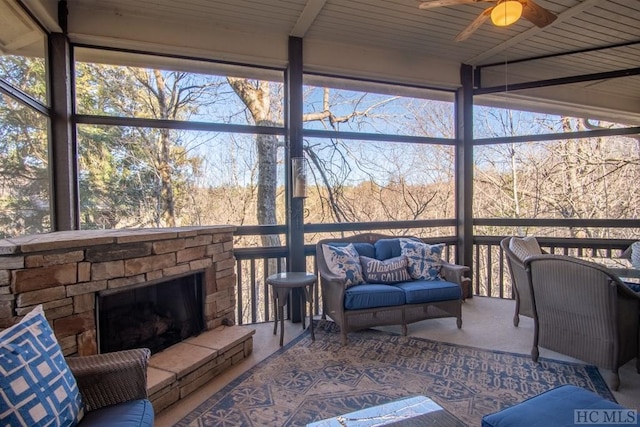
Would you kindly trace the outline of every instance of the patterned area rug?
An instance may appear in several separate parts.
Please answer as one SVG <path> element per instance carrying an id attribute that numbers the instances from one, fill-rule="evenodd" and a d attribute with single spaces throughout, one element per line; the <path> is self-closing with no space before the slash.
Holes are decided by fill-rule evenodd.
<path id="1" fill-rule="evenodd" d="M 316 341 L 312 342 L 308 331 L 248 371 L 216 393 L 179 422 L 179 426 L 304 426 L 308 423 L 411 396 L 422 395 L 429 397 L 469 425 L 479 426 L 481 417 L 563 384 L 574 384 L 596 392 L 606 398 L 616 401 L 596 367 L 540 358 L 538 365 L 527 355 L 490 351 L 370 330 L 350 334 L 348 347 L 341 347 L 337 325 L 328 321 L 316 321 Z"/>

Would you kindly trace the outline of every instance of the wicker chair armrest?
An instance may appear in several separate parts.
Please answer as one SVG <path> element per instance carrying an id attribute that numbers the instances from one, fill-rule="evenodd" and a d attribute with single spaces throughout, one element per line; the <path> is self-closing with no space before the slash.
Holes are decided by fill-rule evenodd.
<path id="1" fill-rule="evenodd" d="M 464 281 L 469 280 L 464 276 L 470 271 L 470 267 L 444 262 L 441 269 L 441 274 L 445 280 L 456 283 L 462 286 Z"/>
<path id="2" fill-rule="evenodd" d="M 340 282 L 344 285 L 345 281 L 346 283 L 346 278 L 343 277 L 334 273 L 327 269 L 324 269 L 320 271 L 320 275 L 323 280 L 329 282 Z"/>
<path id="3" fill-rule="evenodd" d="M 87 410 L 91 411 L 103 407 L 134 400 L 147 398 L 147 367 L 150 355 L 150 350 L 145 348 L 128 350 L 89 356 L 73 357 L 67 358 L 67 362 L 76 379 Z"/>
<path id="4" fill-rule="evenodd" d="M 346 288 L 345 283 L 346 279 L 339 277 L 335 276 L 330 278 L 322 274 L 320 285 L 321 283 L 322 291 L 323 295 L 334 295 L 340 302 L 344 297 L 344 292 Z"/>
<path id="5" fill-rule="evenodd" d="M 322 275 L 320 280 L 324 305 L 323 310 L 324 314 L 331 316 L 335 320 L 335 316 L 344 312 L 344 306 L 345 280 L 344 278 L 336 278 L 335 276 L 331 279 L 324 275 Z"/>

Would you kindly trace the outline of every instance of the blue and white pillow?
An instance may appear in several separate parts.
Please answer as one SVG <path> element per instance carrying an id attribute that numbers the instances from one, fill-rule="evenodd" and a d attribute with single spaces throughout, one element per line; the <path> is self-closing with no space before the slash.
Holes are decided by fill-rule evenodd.
<path id="1" fill-rule="evenodd" d="M 322 246 L 324 258 L 330 271 L 342 278 L 346 279 L 345 286 L 347 287 L 364 283 L 362 268 L 360 262 L 359 255 L 353 244 L 349 244 L 345 246 L 333 246 L 324 244 Z"/>
<path id="2" fill-rule="evenodd" d="M 58 342 L 45 317 L 40 304 L 17 324 L 0 332 L 0 385 L 2 392 L 0 396 L 0 417 L 2 425 L 21 426 L 75 426 L 82 418 L 84 414 L 81 396 L 76 382 L 65 360 Z"/>
<path id="3" fill-rule="evenodd" d="M 408 260 L 408 271 L 412 278 L 416 280 L 442 280 L 440 273 L 442 265 L 442 260 L 441 258 L 444 244 L 431 245 L 408 239 L 400 239 L 401 252 L 403 256 L 406 256 Z"/>

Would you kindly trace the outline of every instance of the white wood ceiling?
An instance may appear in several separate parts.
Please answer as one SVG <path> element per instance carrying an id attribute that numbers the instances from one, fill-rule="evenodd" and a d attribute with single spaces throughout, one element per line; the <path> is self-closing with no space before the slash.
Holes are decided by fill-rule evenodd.
<path id="1" fill-rule="evenodd" d="M 452 39 L 491 3 L 484 2 L 423 10 L 418 9 L 418 0 L 69 0 L 69 36 L 75 42 L 104 44 L 119 47 L 146 48 L 169 52 L 280 67 L 287 65 L 287 38 L 292 34 L 304 39 L 305 70 L 392 80 L 451 88 L 459 86 L 459 65 L 463 63 L 474 65 L 505 63 L 522 59 L 635 42 L 631 45 L 603 51 L 594 51 L 508 66 L 510 82 L 555 78 L 640 67 L 640 0 L 535 0 L 538 4 L 555 13 L 559 19 L 542 29 L 523 19 L 510 27 L 498 28 L 487 21 L 467 40 L 458 43 Z M 625 109 L 640 114 L 640 77 L 633 77 L 580 85 L 616 98 Z M 504 73 L 497 68 L 483 78 L 483 84 L 502 84 L 505 80 Z M 28 3 L 40 2 L 51 9 L 56 0 L 22 0 Z"/>
<path id="2" fill-rule="evenodd" d="M 241 32 L 263 32 L 285 37 L 290 35 L 308 3 L 311 10 L 318 4 L 316 18 L 310 20 L 306 34 L 296 34 L 306 39 L 338 42 L 379 48 L 396 49 L 473 64 L 509 60 L 640 40 L 640 0 L 537 0 L 537 3 L 558 15 L 559 19 L 548 27 L 540 29 L 523 19 L 508 28 L 498 28 L 487 22 L 466 41 L 454 43 L 453 38 L 484 9 L 490 7 L 491 3 L 468 4 L 424 10 L 418 10 L 419 0 L 134 0 L 68 0 L 69 9 L 80 8 L 91 9 L 94 13 L 113 14 L 158 20 L 167 24 L 183 25 L 195 22 Z M 640 48 L 636 47 L 635 67 Z"/>

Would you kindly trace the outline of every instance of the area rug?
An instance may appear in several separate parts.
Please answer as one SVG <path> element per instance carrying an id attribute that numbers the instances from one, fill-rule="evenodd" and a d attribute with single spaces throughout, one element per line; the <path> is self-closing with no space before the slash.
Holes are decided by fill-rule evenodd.
<path id="1" fill-rule="evenodd" d="M 177 426 L 303 426 L 307 423 L 412 396 L 423 395 L 430 398 L 469 425 L 478 426 L 484 414 L 494 412 L 562 384 L 574 384 L 593 391 L 610 400 L 615 399 L 596 367 L 541 358 L 537 364 L 527 355 L 492 351 L 369 330 L 349 334 L 348 346 L 341 346 L 337 325 L 328 321 L 315 321 L 316 340 L 312 343 L 309 330 L 217 392 L 179 422 Z"/>

